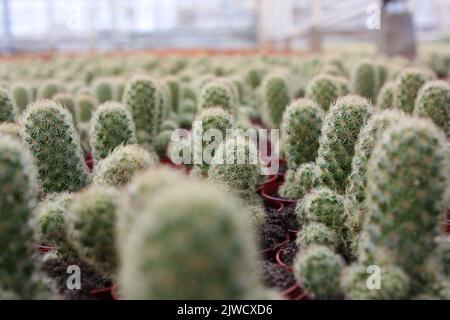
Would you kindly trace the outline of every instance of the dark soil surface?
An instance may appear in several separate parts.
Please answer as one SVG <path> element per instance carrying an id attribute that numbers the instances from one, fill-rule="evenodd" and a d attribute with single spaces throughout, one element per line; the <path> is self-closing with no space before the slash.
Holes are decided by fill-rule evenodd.
<path id="1" fill-rule="evenodd" d="M 281 248 L 280 253 L 280 258 L 283 263 L 288 266 L 292 266 L 293 262 L 298 251 L 298 248 L 295 241 L 289 241 L 286 245 Z"/>
<path id="2" fill-rule="evenodd" d="M 262 269 L 263 279 L 266 285 L 272 288 L 277 289 L 281 291 L 286 289 L 290 287 L 296 283 L 295 279 L 292 273 L 290 273 L 287 269 L 282 267 L 275 263 L 268 261 L 264 261 L 262 264 Z"/>
<path id="3" fill-rule="evenodd" d="M 63 299 L 70 300 L 92 300 L 95 298 L 91 295 L 90 291 L 94 289 L 110 287 L 112 284 L 111 280 L 99 274 L 88 265 L 82 262 L 71 263 L 55 258 L 51 258 L 43 262 L 42 269 L 46 274 L 54 280 L 58 290 Z M 67 280 L 71 274 L 67 272 L 67 266 L 75 264 L 81 268 L 81 289 L 79 290 L 74 289 L 72 290 L 67 288 Z"/>

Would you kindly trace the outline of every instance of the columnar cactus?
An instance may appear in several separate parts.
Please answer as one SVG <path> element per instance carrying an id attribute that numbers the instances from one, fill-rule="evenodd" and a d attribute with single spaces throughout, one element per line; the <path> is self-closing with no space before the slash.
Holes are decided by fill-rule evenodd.
<path id="1" fill-rule="evenodd" d="M 99 78 L 94 81 L 93 86 L 93 93 L 97 100 L 98 105 L 108 101 L 114 100 L 114 93 L 112 84 L 110 79 L 106 78 Z"/>
<path id="2" fill-rule="evenodd" d="M 30 102 L 32 100 L 31 93 L 26 85 L 22 83 L 16 83 L 12 85 L 10 89 L 11 97 L 16 107 L 19 112 L 22 112 Z"/>
<path id="3" fill-rule="evenodd" d="M 224 188 L 237 196 L 247 204 L 252 204 L 259 203 L 259 199 L 256 193 L 258 188 L 260 171 L 258 155 L 258 150 L 252 141 L 240 136 L 229 138 L 220 144 L 213 159 L 212 159 L 208 173 L 209 180 L 224 187 Z"/>
<path id="4" fill-rule="evenodd" d="M 0 135 L 8 135 L 18 139 L 22 140 L 22 128 L 19 124 L 15 123 L 7 122 L 2 122 L 4 123 L 0 123 Z"/>
<path id="5" fill-rule="evenodd" d="M 263 103 L 264 109 L 264 116 L 265 120 L 270 126 L 275 127 L 279 127 L 281 123 L 284 110 L 288 105 L 291 99 L 288 86 L 284 77 L 280 74 L 269 74 L 264 80 L 262 88 Z"/>
<path id="6" fill-rule="evenodd" d="M 64 217 L 67 227 L 67 237 L 70 242 L 77 251 L 82 259 L 90 264 L 99 272 L 110 277 L 114 277 L 117 266 L 117 259 L 115 243 L 116 226 L 120 197 L 120 193 L 112 187 L 92 186 L 87 189 L 75 195 L 67 209 L 67 213 Z"/>
<path id="7" fill-rule="evenodd" d="M 167 156 L 167 154 L 168 148 L 171 142 L 172 134 L 173 130 L 163 130 L 157 135 L 155 139 L 154 146 L 155 151 L 159 157 L 163 157 Z"/>
<path id="8" fill-rule="evenodd" d="M 158 82 L 150 77 L 143 76 L 136 76 L 129 83 L 125 92 L 125 103 L 132 115 L 136 128 L 137 142 L 148 147 L 152 145 L 154 137 L 156 134 L 159 127 L 159 112 L 161 112 L 161 95 Z"/>
<path id="9" fill-rule="evenodd" d="M 372 106 L 367 99 L 353 95 L 349 95 L 340 98 L 332 106 L 326 116 L 322 129 L 321 137 L 319 141 L 320 145 L 316 162 L 320 171 L 319 176 L 321 181 L 326 185 L 341 193 L 345 191 L 348 176 L 351 170 L 351 164 L 354 153 L 355 145 L 361 129 L 372 114 L 373 110 Z"/>
<path id="10" fill-rule="evenodd" d="M 330 107 L 342 93 L 342 85 L 338 82 L 334 76 L 326 75 L 322 74 L 313 78 L 309 84 L 306 91 L 306 97 L 318 103 L 324 111 L 328 111 Z"/>
<path id="11" fill-rule="evenodd" d="M 235 125 L 235 121 L 232 115 L 224 109 L 220 107 L 212 107 L 205 109 L 203 109 L 199 112 L 194 120 L 192 129 L 193 139 L 193 158 L 196 159 L 202 160 L 201 164 L 196 164 L 202 175 L 207 175 L 210 162 L 214 156 L 214 149 L 210 150 L 211 159 L 204 159 L 205 148 L 213 142 L 215 138 L 210 137 L 211 141 L 203 141 L 206 138 L 205 133 L 210 134 L 220 133 L 220 139 L 226 139 L 227 130 L 232 129 Z M 217 130 L 217 132 L 210 132 L 213 130 Z"/>
<path id="12" fill-rule="evenodd" d="M 75 106 L 75 102 L 73 97 L 70 93 L 64 92 L 59 92 L 54 95 L 53 94 L 52 100 L 60 104 L 69 110 L 73 117 L 73 120 L 76 121 L 77 119 Z"/>
<path id="13" fill-rule="evenodd" d="M 181 91 L 180 88 L 180 84 L 177 78 L 172 76 L 171 77 L 167 77 L 165 80 L 169 87 L 171 96 L 171 101 L 172 105 L 171 106 L 171 110 L 178 113 L 178 109 L 180 100 L 180 95 Z"/>
<path id="14" fill-rule="evenodd" d="M 202 88 L 200 93 L 200 97 L 198 106 L 198 110 L 205 109 L 211 107 L 217 107 L 219 106 L 227 110 L 231 113 L 235 112 L 237 107 L 234 95 L 230 86 L 223 80 L 212 80 L 205 84 Z"/>
<path id="15" fill-rule="evenodd" d="M 334 251 L 338 248 L 338 237 L 335 231 L 324 224 L 316 222 L 312 222 L 304 226 L 299 232 L 296 241 L 296 243 L 299 249 L 299 252 L 302 252 L 312 245 L 320 245 L 328 247 Z"/>
<path id="16" fill-rule="evenodd" d="M 96 102 L 94 97 L 90 94 L 84 93 L 76 97 L 75 102 L 75 106 L 77 117 L 79 123 L 88 123 L 90 120 L 96 108 Z"/>
<path id="17" fill-rule="evenodd" d="M 184 182 L 180 180 L 178 185 L 162 191 L 141 210 L 141 215 L 132 225 L 132 231 L 128 236 L 120 252 L 121 264 L 119 279 L 120 295 L 126 299 L 241 299 L 248 296 L 249 292 L 257 286 L 258 282 L 252 275 L 256 269 L 256 255 L 254 242 L 249 233 L 250 223 L 242 208 L 236 202 L 215 188 L 200 181 Z"/>
<path id="18" fill-rule="evenodd" d="M 362 61 L 355 66 L 352 72 L 351 81 L 352 92 L 358 95 L 366 98 L 370 101 L 375 102 L 377 97 L 379 86 L 379 76 L 378 69 L 376 65 L 369 61 Z"/>
<path id="19" fill-rule="evenodd" d="M 48 193 L 54 192 L 71 191 L 78 191 L 88 184 L 90 179 L 88 167 L 86 166 L 79 140 L 79 136 L 74 127 L 72 116 L 69 111 L 56 102 L 46 100 L 42 100 L 29 105 L 25 111 L 23 117 L 23 137 L 24 141 L 34 158 L 37 166 L 39 179 L 44 191 Z"/>
<path id="20" fill-rule="evenodd" d="M 446 190 L 448 186 L 448 173 L 445 161 L 445 137 L 433 123 L 425 119 L 405 118 L 388 128 L 380 139 L 372 154 L 368 167 L 367 200 L 366 205 L 369 215 L 369 222 L 367 230 L 370 239 L 365 243 L 366 256 L 364 260 L 377 262 L 381 252 L 386 251 L 391 261 L 404 270 L 407 275 L 411 278 L 412 292 L 417 293 L 424 289 L 417 282 L 427 258 L 435 252 L 437 247 L 435 239 L 438 233 L 441 219 L 447 209 Z M 376 248 L 371 255 L 369 248 Z"/>
<path id="21" fill-rule="evenodd" d="M 52 99 L 54 95 L 60 91 L 60 87 L 56 82 L 52 81 L 47 81 L 40 86 L 39 91 L 39 98 L 42 99 Z"/>
<path id="22" fill-rule="evenodd" d="M 377 98 L 377 104 L 380 109 L 389 109 L 393 108 L 394 104 L 395 89 L 396 87 L 394 82 L 386 82 L 381 88 Z"/>
<path id="23" fill-rule="evenodd" d="M 156 162 L 155 155 L 147 151 L 143 148 L 137 145 L 121 145 L 114 150 L 110 155 L 98 163 L 95 167 L 93 180 L 95 184 L 115 186 L 121 186 L 127 184 L 137 172 L 146 168 Z"/>
<path id="24" fill-rule="evenodd" d="M 340 280 L 343 264 L 341 257 L 325 246 L 315 245 L 311 245 L 304 251 L 297 255 L 293 266 L 294 270 L 294 274 L 301 287 L 313 298 L 318 299 L 329 299 L 338 298 L 342 295 L 342 291 L 340 287 Z"/>
<path id="25" fill-rule="evenodd" d="M 134 124 L 130 112 L 120 103 L 111 101 L 100 105 L 98 109 L 94 114 L 91 121 L 90 144 L 92 148 L 93 156 L 95 161 L 99 161 L 105 158 L 118 146 L 124 144 L 135 144 L 137 143 Z"/>
<path id="26" fill-rule="evenodd" d="M 446 135 L 450 137 L 450 87 L 445 81 L 431 81 L 424 85 L 419 92 L 416 100 L 414 112 L 416 115 L 428 117 L 439 127 L 443 130 Z"/>
<path id="27" fill-rule="evenodd" d="M 281 196 L 286 198 L 293 199 L 300 199 L 306 194 L 313 188 L 317 187 L 319 183 L 317 176 L 317 172 L 315 163 L 309 162 L 301 165 L 295 170 L 288 170 L 285 175 L 285 181 L 282 186 L 280 186 L 279 192 Z"/>
<path id="28" fill-rule="evenodd" d="M 422 70 L 418 69 L 410 68 L 406 69 L 398 76 L 395 87 L 394 102 L 394 107 L 404 111 L 404 112 L 411 113 L 413 112 L 416 98 L 421 87 L 425 84 L 428 79 L 426 74 Z"/>
<path id="29" fill-rule="evenodd" d="M 7 90 L 1 87 L 0 88 L 0 122 L 14 122 L 16 118 L 16 109 Z"/>

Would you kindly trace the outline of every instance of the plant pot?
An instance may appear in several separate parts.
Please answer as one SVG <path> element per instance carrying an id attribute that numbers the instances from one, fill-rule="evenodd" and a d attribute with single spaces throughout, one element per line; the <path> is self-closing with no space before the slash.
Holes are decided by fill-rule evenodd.
<path id="1" fill-rule="evenodd" d="M 116 290 L 114 285 L 111 287 L 96 289 L 94 289 L 90 291 L 91 295 L 97 300 L 115 300 L 115 295 L 114 291 Z"/>
<path id="2" fill-rule="evenodd" d="M 91 152 L 88 152 L 85 156 L 85 162 L 91 172 L 92 172 L 94 165 L 94 160 Z"/>
<path id="3" fill-rule="evenodd" d="M 298 200 L 289 199 L 278 196 L 279 187 L 283 184 L 284 180 L 284 176 L 280 175 L 276 180 L 270 180 L 263 185 L 260 191 L 261 196 L 263 197 L 265 201 L 270 207 L 275 208 L 279 208 L 280 204 L 284 205 L 285 207 L 296 204 Z"/>
<path id="4" fill-rule="evenodd" d="M 45 246 L 39 245 L 38 247 L 37 245 L 38 252 L 42 254 L 43 254 L 56 250 L 56 248 L 52 246 Z"/>
<path id="5" fill-rule="evenodd" d="M 446 229 L 447 234 L 450 234 L 450 221 L 448 224 L 447 222 Z"/>
<path id="6" fill-rule="evenodd" d="M 299 283 L 297 283 L 292 286 L 281 292 L 282 296 L 287 299 L 290 300 L 305 300 L 307 299 L 307 295 L 303 291 L 298 284 Z"/>
<path id="7" fill-rule="evenodd" d="M 277 264 L 286 269 L 290 272 L 292 272 L 292 267 L 289 266 L 284 263 L 281 258 L 281 253 L 284 247 L 287 245 L 288 241 L 285 241 L 283 244 L 283 246 L 280 246 L 276 252 L 275 257 L 275 261 L 276 259 Z"/>

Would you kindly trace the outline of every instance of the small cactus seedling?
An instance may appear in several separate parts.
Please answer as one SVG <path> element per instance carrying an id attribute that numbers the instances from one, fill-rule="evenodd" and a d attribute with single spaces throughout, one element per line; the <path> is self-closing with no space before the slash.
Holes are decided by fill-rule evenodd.
<path id="1" fill-rule="evenodd" d="M 316 299 L 331 299 L 340 297 L 342 293 L 340 286 L 340 280 L 343 264 L 341 257 L 325 246 L 311 245 L 304 251 L 298 254 L 294 262 L 294 274 L 301 287 L 312 297 Z"/>
<path id="2" fill-rule="evenodd" d="M 307 99 L 299 99 L 288 106 L 283 115 L 283 120 L 281 126 L 281 131 L 283 151 L 285 151 L 288 168 L 294 170 L 303 163 L 315 160 L 319 146 L 319 140 L 322 123 L 324 116 L 323 112 L 317 104 L 311 100 Z"/>
<path id="3" fill-rule="evenodd" d="M 370 101 L 375 102 L 377 97 L 379 86 L 379 78 L 378 69 L 376 65 L 371 62 L 367 61 L 363 61 L 356 65 L 352 72 L 351 83 L 353 93 L 366 98 Z"/>
<path id="4" fill-rule="evenodd" d="M 16 109 L 7 90 L 0 87 L 0 122 L 14 122 L 16 118 Z"/>
<path id="5" fill-rule="evenodd" d="M 90 143 L 92 150 L 94 159 L 96 162 L 106 158 L 117 146 L 124 144 L 135 144 L 136 142 L 135 126 L 130 113 L 121 103 L 111 101 L 100 105 L 98 109 L 94 114 L 91 122 Z"/>
<path id="6" fill-rule="evenodd" d="M 321 74 L 312 79 L 306 90 L 306 97 L 314 101 L 319 104 L 324 111 L 328 111 L 330 107 L 342 93 L 342 84 L 339 83 L 334 76 L 327 75 Z"/>
<path id="7" fill-rule="evenodd" d="M 334 251 L 337 249 L 338 243 L 338 239 L 335 231 L 328 227 L 322 223 L 312 222 L 303 227 L 299 232 L 296 242 L 300 252 L 302 252 L 312 245 L 322 245 L 328 247 Z"/>
<path id="8" fill-rule="evenodd" d="M 10 89 L 11 97 L 16 107 L 19 112 L 22 112 L 31 101 L 32 99 L 31 94 L 28 87 L 25 84 L 21 83 L 16 83 L 12 85 Z"/>
<path id="9" fill-rule="evenodd" d="M 309 162 L 301 165 L 295 170 L 287 170 L 285 177 L 285 183 L 280 187 L 279 192 L 281 196 L 286 198 L 293 199 L 300 199 L 312 189 L 318 186 L 319 182 L 317 177 L 316 166 L 314 162 Z"/>
<path id="10" fill-rule="evenodd" d="M 272 74 L 267 76 L 264 80 L 262 90 L 263 101 L 264 111 L 264 116 L 265 120 L 270 126 L 275 127 L 279 127 L 281 123 L 284 110 L 288 105 L 291 99 L 288 86 L 283 76 L 278 74 Z"/>
<path id="11" fill-rule="evenodd" d="M 396 87 L 394 82 L 387 82 L 381 88 L 377 98 L 377 105 L 378 105 L 380 109 L 389 109 L 393 108 L 394 104 L 395 89 Z"/>
<path id="12" fill-rule="evenodd" d="M 115 243 L 116 223 L 120 198 L 120 193 L 112 187 L 92 186 L 74 196 L 67 210 L 67 213 L 64 219 L 67 225 L 67 237 L 70 242 L 77 251 L 82 259 L 90 264 L 99 272 L 105 275 L 114 277 L 116 272 L 117 262 Z"/>
<path id="13" fill-rule="evenodd" d="M 105 78 L 99 78 L 101 79 L 96 79 L 93 84 L 93 93 L 97 100 L 98 105 L 108 101 L 114 100 L 114 94 L 113 87 L 111 79 Z"/>
<path id="14" fill-rule="evenodd" d="M 225 80 L 212 80 L 203 86 L 200 93 L 200 97 L 199 101 L 198 110 L 205 109 L 211 107 L 217 107 L 219 106 L 227 110 L 231 113 L 235 112 L 237 107 L 234 95 L 231 86 L 226 83 Z"/>
<path id="15" fill-rule="evenodd" d="M 152 145 L 154 137 L 156 134 L 159 127 L 158 121 L 160 120 L 159 113 L 161 110 L 161 101 L 162 103 L 160 88 L 158 82 L 150 77 L 142 76 L 136 76 L 129 83 L 125 92 L 125 103 L 132 115 L 136 128 L 137 142 L 148 147 Z"/>
<path id="16" fill-rule="evenodd" d="M 77 117 L 79 123 L 87 123 L 90 121 L 91 117 L 94 112 L 96 108 L 96 102 L 94 97 L 90 94 L 84 93 L 85 94 L 80 94 L 75 100 L 76 111 Z"/>
<path id="17" fill-rule="evenodd" d="M 425 84 L 420 90 L 415 105 L 414 111 L 416 115 L 428 117 L 439 127 L 443 130 L 446 135 L 450 137 L 450 87 L 445 81 L 432 81 Z"/>
<path id="18" fill-rule="evenodd" d="M 184 182 L 180 179 L 178 185 L 159 192 L 157 197 L 142 209 L 140 218 L 136 219 L 120 253 L 120 265 L 119 284 L 122 297 L 126 299 L 243 299 L 257 286 L 256 276 L 252 276 L 256 269 L 255 261 L 256 255 L 254 241 L 249 235 L 250 221 L 236 201 L 205 182 L 196 181 Z"/>
<path id="19" fill-rule="evenodd" d="M 88 184 L 90 179 L 88 167 L 86 166 L 79 140 L 79 136 L 74 127 L 72 116 L 69 111 L 56 102 L 45 100 L 40 100 L 28 106 L 24 113 L 23 120 L 23 137 L 24 141 L 34 158 L 38 171 L 38 176 L 44 192 L 78 191 Z"/>
<path id="20" fill-rule="evenodd" d="M 332 106 L 326 116 L 323 126 L 321 136 L 319 141 L 320 145 L 316 162 L 317 165 L 320 170 L 319 175 L 320 180 L 326 185 L 341 193 L 345 191 L 348 176 L 351 170 L 351 164 L 354 153 L 355 145 L 362 127 L 364 126 L 368 118 L 372 115 L 373 109 L 371 104 L 367 99 L 353 95 L 350 95 L 340 98 Z"/>
<path id="21" fill-rule="evenodd" d="M 101 185 L 121 186 L 127 184 L 137 172 L 144 169 L 156 162 L 155 155 L 154 155 L 138 145 L 121 145 L 114 150 L 110 155 L 98 163 L 94 169 L 94 175 L 93 179 L 94 183 Z"/>
<path id="22" fill-rule="evenodd" d="M 419 91 L 428 79 L 426 74 L 420 69 L 407 68 L 398 76 L 395 87 L 394 100 L 394 106 L 399 109 L 407 113 L 412 113 L 414 109 L 415 101 Z"/>

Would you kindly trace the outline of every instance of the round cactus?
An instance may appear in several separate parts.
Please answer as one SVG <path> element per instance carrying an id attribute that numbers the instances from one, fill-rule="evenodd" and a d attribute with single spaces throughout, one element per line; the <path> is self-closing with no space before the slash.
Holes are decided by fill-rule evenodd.
<path id="1" fill-rule="evenodd" d="M 96 186 L 91 187 L 75 195 L 67 209 L 67 213 L 64 217 L 67 227 L 67 237 L 70 242 L 77 251 L 82 259 L 90 264 L 99 272 L 108 276 L 115 276 L 117 265 L 117 260 L 115 244 L 115 230 L 120 198 L 120 193 L 115 189 L 110 187 Z"/>
<path id="2" fill-rule="evenodd" d="M 283 76 L 278 74 L 272 74 L 267 76 L 264 80 L 262 90 L 263 101 L 264 111 L 264 116 L 265 120 L 270 126 L 275 127 L 279 127 L 281 123 L 284 111 L 290 102 L 290 98 L 289 89 L 287 84 Z"/>
<path id="3" fill-rule="evenodd" d="M 409 278 L 401 269 L 395 266 L 382 267 L 380 271 L 380 288 L 369 289 L 367 283 L 368 279 L 371 275 L 363 265 L 355 265 L 344 269 L 342 280 L 342 287 L 347 299 L 356 300 L 396 300 L 408 298 L 409 288 Z"/>
<path id="4" fill-rule="evenodd" d="M 31 94 L 28 87 L 25 84 L 21 83 L 16 83 L 12 85 L 10 89 L 11 97 L 17 109 L 21 112 L 25 109 L 32 99 Z"/>
<path id="5" fill-rule="evenodd" d="M 314 162 L 309 162 L 301 165 L 295 170 L 288 170 L 285 175 L 285 181 L 279 190 L 279 194 L 283 197 L 291 199 L 300 199 L 306 194 L 313 188 L 318 186 L 319 182 L 317 178 L 316 166 Z"/>
<path id="6" fill-rule="evenodd" d="M 114 95 L 113 86 L 110 79 L 106 78 L 99 78 L 94 81 L 93 86 L 93 93 L 97 100 L 97 104 L 101 104 L 105 102 L 110 101 L 114 99 Z"/>
<path id="7" fill-rule="evenodd" d="M 340 256 L 336 255 L 332 250 L 324 246 L 315 245 L 311 245 L 304 251 L 297 255 L 294 261 L 293 270 L 294 268 L 294 275 L 302 288 L 313 298 L 318 299 L 331 299 L 341 297 L 340 279 L 343 266 L 343 262 Z"/>
<path id="8" fill-rule="evenodd" d="M 315 160 L 319 146 L 319 140 L 322 123 L 324 116 L 323 112 L 317 104 L 311 100 L 307 99 L 299 99 L 288 106 L 283 115 L 283 119 L 281 127 L 282 144 L 283 150 L 286 155 L 287 164 L 289 169 L 295 169 L 303 163 Z"/>
<path id="9" fill-rule="evenodd" d="M 163 157 L 167 156 L 167 154 L 168 148 L 171 142 L 172 132 L 172 130 L 164 130 L 159 133 L 155 139 L 154 146 L 155 151 L 159 157 Z"/>
<path id="10" fill-rule="evenodd" d="M 54 95 L 60 91 L 60 88 L 58 84 L 52 81 L 47 81 L 40 86 L 38 95 L 40 99 L 52 99 Z"/>
<path id="11" fill-rule="evenodd" d="M 167 119 L 162 123 L 160 128 L 162 132 L 163 131 L 168 131 L 166 130 L 172 131 L 178 129 L 178 124 L 175 120 L 171 119 Z"/>
<path id="12" fill-rule="evenodd" d="M 362 127 L 364 126 L 368 118 L 372 115 L 373 109 L 371 104 L 367 99 L 353 95 L 350 95 L 340 98 L 332 106 L 327 114 L 323 124 L 321 136 L 319 141 L 320 145 L 316 162 L 317 165 L 320 170 L 319 175 L 320 180 L 326 185 L 341 193 L 345 191 L 348 176 L 351 170 L 351 164 L 354 153 L 355 145 Z"/>
<path id="13" fill-rule="evenodd" d="M 198 110 L 205 109 L 211 107 L 221 107 L 227 110 L 232 113 L 234 113 L 237 107 L 234 95 L 230 86 L 223 80 L 213 80 L 204 85 L 200 93 L 200 97 L 198 106 Z"/>
<path id="14" fill-rule="evenodd" d="M 416 100 L 414 112 L 416 115 L 428 117 L 439 127 L 443 130 L 446 135 L 450 137 L 450 87 L 445 81 L 432 81 L 425 84 L 420 90 Z"/>
<path id="15" fill-rule="evenodd" d="M 86 94 L 81 94 L 77 97 L 75 101 L 77 118 L 79 123 L 87 123 L 90 121 L 91 117 L 94 112 L 96 107 L 96 103 L 95 99 L 92 95 L 85 93 Z"/>
<path id="16" fill-rule="evenodd" d="M 375 246 L 375 256 L 379 255 L 376 251 L 385 250 L 391 258 L 392 262 L 402 268 L 411 279 L 414 291 L 418 290 L 416 281 L 427 258 L 436 251 L 437 245 L 435 241 L 442 216 L 446 212 L 448 203 L 446 199 L 446 194 L 448 186 L 448 173 L 445 161 L 445 137 L 439 129 L 430 121 L 426 119 L 405 118 L 388 128 L 382 135 L 373 152 L 368 167 L 367 197 L 366 204 L 369 216 L 369 222 L 367 229 L 370 241 L 366 241 L 366 245 Z"/>
<path id="17" fill-rule="evenodd" d="M 159 127 L 159 112 L 161 112 L 161 94 L 158 82 L 150 77 L 142 76 L 136 76 L 129 83 L 125 92 L 125 103 L 132 115 L 136 127 L 137 143 L 147 146 L 151 146 L 153 143 L 153 139 L 156 134 Z"/>
<path id="18" fill-rule="evenodd" d="M 379 86 L 379 75 L 377 66 L 371 62 L 367 61 L 362 61 L 355 66 L 352 72 L 351 81 L 352 92 L 358 95 L 366 98 L 370 101 L 375 102 L 377 97 Z"/>
<path id="19" fill-rule="evenodd" d="M 206 148 L 214 141 L 211 136 L 211 141 L 208 140 L 204 141 L 207 137 L 206 135 L 210 133 L 221 133 L 221 139 L 226 139 L 227 130 L 231 129 L 235 126 L 235 122 L 233 116 L 223 108 L 219 107 L 209 107 L 211 108 L 204 109 L 199 112 L 194 120 L 192 129 L 193 139 L 193 153 L 194 161 L 197 159 L 201 160 L 201 163 L 196 165 L 200 170 L 202 175 L 206 175 L 215 150 L 213 148 L 210 152 L 211 159 L 204 159 Z M 218 132 L 212 132 L 212 130 L 216 131 Z"/>
<path id="20" fill-rule="evenodd" d="M 312 222 L 303 227 L 299 232 L 296 241 L 296 243 L 299 249 L 299 252 L 302 252 L 310 246 L 313 245 L 320 245 L 328 247 L 333 250 L 337 249 L 338 243 L 338 239 L 335 231 L 331 229 L 322 223 Z"/>
<path id="21" fill-rule="evenodd" d="M 180 99 L 181 90 L 180 89 L 180 84 L 177 78 L 172 76 L 171 77 L 167 77 L 165 80 L 170 90 L 171 98 L 171 107 L 170 109 L 175 112 L 178 112 L 178 110 Z"/>
<path id="22" fill-rule="evenodd" d="M 241 299 L 248 296 L 249 292 L 258 284 L 252 275 L 256 271 L 255 261 L 256 255 L 254 243 L 249 234 L 250 224 L 239 205 L 235 201 L 209 185 L 195 181 L 181 184 L 160 192 L 157 198 L 144 208 L 139 218 L 133 224 L 133 228 L 127 239 L 121 252 L 121 266 L 119 278 L 119 285 L 121 289 L 121 296 L 126 299 Z"/>
<path id="23" fill-rule="evenodd" d="M 86 186 L 90 179 L 88 167 L 86 166 L 79 140 L 79 136 L 74 127 L 72 116 L 69 111 L 56 102 L 45 100 L 40 100 L 28 106 L 24 113 L 23 120 L 23 126 L 24 130 L 23 135 L 24 141 L 34 158 L 37 166 L 39 179 L 45 193 L 46 192 L 76 191 Z"/>
<path id="24" fill-rule="evenodd" d="M 394 102 L 394 107 L 395 107 L 408 113 L 412 113 L 414 109 L 415 101 L 419 91 L 428 79 L 426 74 L 422 70 L 418 69 L 408 68 L 403 71 L 398 77 L 395 85 Z"/>
<path id="25" fill-rule="evenodd" d="M 7 90 L 0 87 L 0 122 L 14 122 L 16 118 L 16 109 Z"/>
<path id="26" fill-rule="evenodd" d="M 75 106 L 75 102 L 73 97 L 70 93 L 64 92 L 59 92 L 54 95 L 53 94 L 52 100 L 58 103 L 69 110 L 73 117 L 73 120 L 76 121 L 77 119 Z"/>
<path id="27" fill-rule="evenodd" d="M 135 144 L 136 142 L 135 126 L 130 113 L 121 103 L 111 101 L 100 105 L 98 109 L 94 114 L 91 121 L 90 144 L 92 147 L 94 160 L 99 161 L 105 158 L 118 146 L 124 144 Z"/>
<path id="28" fill-rule="evenodd" d="M 381 88 L 377 98 L 377 105 L 378 105 L 380 109 L 389 109 L 393 108 L 394 104 L 395 88 L 395 83 L 393 82 L 387 82 Z"/>
<path id="29" fill-rule="evenodd" d="M 156 162 L 155 155 L 154 155 L 138 145 L 122 145 L 113 150 L 111 154 L 96 165 L 94 169 L 94 175 L 93 179 L 94 183 L 101 185 L 121 186 L 127 184 L 137 172 L 144 169 Z"/>
<path id="30" fill-rule="evenodd" d="M 306 93 L 306 97 L 314 101 L 319 104 L 324 111 L 328 111 L 330 107 L 342 93 L 342 84 L 339 83 L 334 76 L 327 75 L 321 74 L 312 79 L 307 88 Z"/>
<path id="31" fill-rule="evenodd" d="M 212 159 L 208 173 L 209 180 L 224 187 L 224 188 L 237 196 L 249 205 L 259 203 L 259 199 L 257 194 L 260 170 L 259 163 L 253 160 L 258 160 L 258 151 L 253 142 L 241 136 L 237 136 L 228 139 L 220 144 L 213 159 Z"/>
<path id="32" fill-rule="evenodd" d="M 7 122 L 2 122 L 4 123 L 0 123 L 0 134 L 12 136 L 12 137 L 20 139 L 22 142 L 22 128 L 19 124 L 15 123 Z"/>

